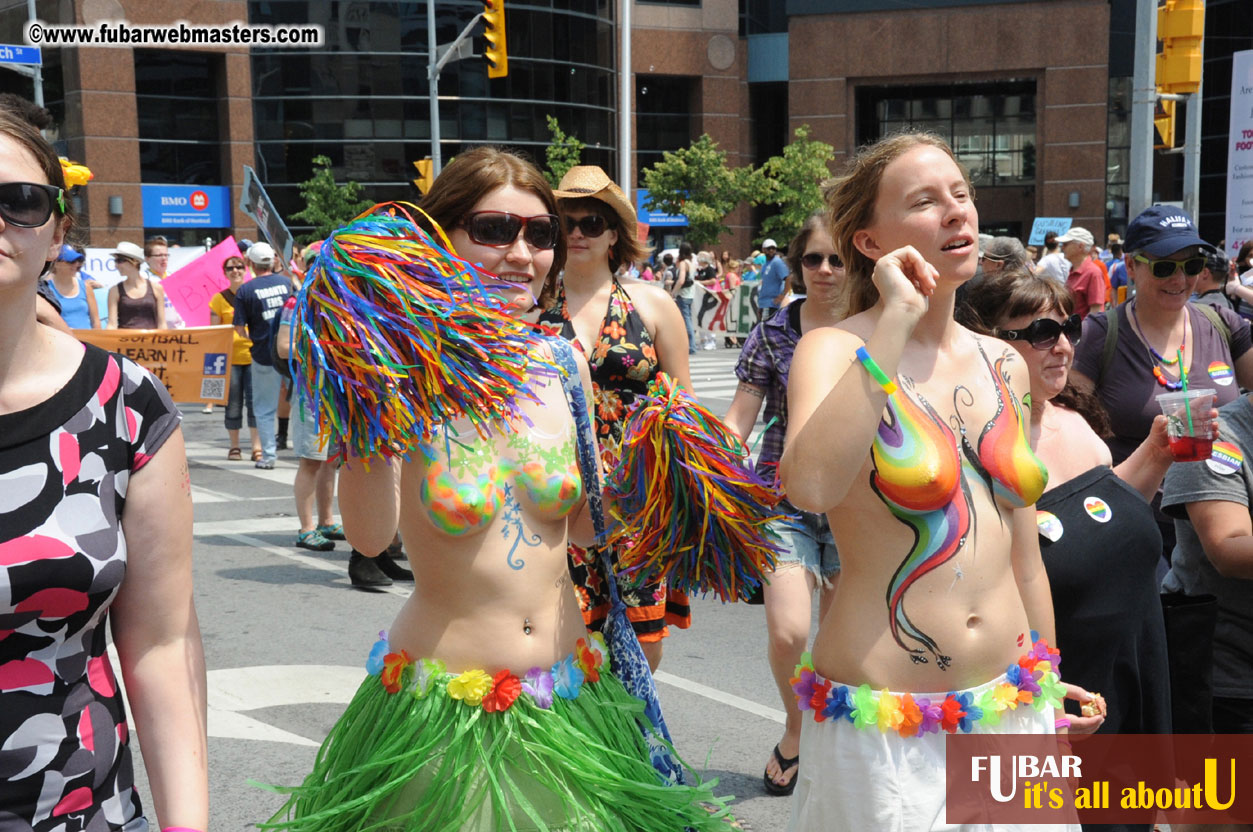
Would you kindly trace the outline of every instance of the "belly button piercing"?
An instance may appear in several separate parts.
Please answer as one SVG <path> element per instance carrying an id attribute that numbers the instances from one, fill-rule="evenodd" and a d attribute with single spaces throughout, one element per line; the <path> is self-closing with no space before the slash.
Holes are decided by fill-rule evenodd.
<path id="1" fill-rule="evenodd" d="M 524 624 L 523 631 L 525 635 L 531 635 L 532 629 L 529 618 L 524 618 Z"/>

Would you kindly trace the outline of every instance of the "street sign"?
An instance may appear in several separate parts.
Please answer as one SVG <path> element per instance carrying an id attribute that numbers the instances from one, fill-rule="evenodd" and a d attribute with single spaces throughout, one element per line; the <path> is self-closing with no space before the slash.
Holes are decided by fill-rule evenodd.
<path id="1" fill-rule="evenodd" d="M 40 47 L 35 47 L 0 44 L 0 64 L 25 64 L 42 65 L 42 57 Z"/>
<path id="2" fill-rule="evenodd" d="M 653 227 L 688 226 L 688 221 L 685 215 L 669 215 L 659 211 L 655 211 L 644 208 L 650 194 L 647 189 L 637 188 L 636 193 L 637 221 Z"/>

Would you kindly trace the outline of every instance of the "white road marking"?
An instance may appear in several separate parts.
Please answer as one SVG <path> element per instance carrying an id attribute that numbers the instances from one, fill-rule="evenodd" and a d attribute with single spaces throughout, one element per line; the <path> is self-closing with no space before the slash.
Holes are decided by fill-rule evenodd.
<path id="1" fill-rule="evenodd" d="M 786 715 L 784 711 L 772 708 L 685 678 L 676 676 L 665 671 L 657 671 L 654 675 L 654 680 L 706 698 L 719 703 L 780 724 L 786 724 Z"/>

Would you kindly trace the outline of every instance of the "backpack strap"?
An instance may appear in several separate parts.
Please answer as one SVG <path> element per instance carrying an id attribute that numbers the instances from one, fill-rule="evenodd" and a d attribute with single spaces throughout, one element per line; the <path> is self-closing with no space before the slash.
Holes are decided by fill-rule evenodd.
<path id="1" fill-rule="evenodd" d="M 1227 345 L 1230 353 L 1231 343 L 1231 331 L 1229 326 L 1216 309 L 1211 305 L 1204 303 L 1189 303 L 1189 306 L 1194 308 L 1209 320 L 1209 321 L 1222 336 Z"/>
<path id="2" fill-rule="evenodd" d="M 1117 345 L 1117 332 L 1120 306 L 1116 306 L 1110 310 L 1106 317 L 1107 327 L 1102 354 L 1102 359 L 1095 386 L 1100 387 L 1103 379 L 1109 371 L 1113 364 Z"/>

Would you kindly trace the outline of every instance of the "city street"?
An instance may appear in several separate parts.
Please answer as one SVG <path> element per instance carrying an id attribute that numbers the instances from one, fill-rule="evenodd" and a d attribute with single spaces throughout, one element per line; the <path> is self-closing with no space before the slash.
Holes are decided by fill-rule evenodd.
<path id="1" fill-rule="evenodd" d="M 336 551 L 318 554 L 293 547 L 297 529 L 291 487 L 296 467 L 290 451 L 281 452 L 274 471 L 255 470 L 251 462 L 229 462 L 221 408 L 210 416 L 189 404 L 184 419 L 195 504 L 196 595 L 208 665 L 211 810 L 212 830 L 241 830 L 271 815 L 283 799 L 250 783 L 294 784 L 310 769 L 317 747 L 363 678 L 365 657 L 379 630 L 387 628 L 410 591 L 401 584 L 378 594 L 352 590 L 346 574 L 349 546 L 341 541 Z M 697 771 L 719 780 L 718 793 L 735 796 L 735 812 L 747 830 L 778 830 L 786 824 L 789 799 L 766 796 L 760 778 L 770 750 L 780 736 L 783 713 L 767 666 L 764 608 L 694 599 L 692 628 L 669 637 L 658 681 L 666 716 L 681 754 Z M 715 413 L 724 413 L 734 392 L 736 350 L 715 350 L 693 356 L 693 386 Z"/>

